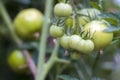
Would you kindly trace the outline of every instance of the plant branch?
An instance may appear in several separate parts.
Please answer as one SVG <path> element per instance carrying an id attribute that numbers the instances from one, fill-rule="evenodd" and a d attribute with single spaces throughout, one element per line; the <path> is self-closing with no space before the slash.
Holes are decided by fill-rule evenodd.
<path id="1" fill-rule="evenodd" d="M 53 4 L 53 2 L 54 0 L 46 0 L 45 9 L 45 14 L 44 12 L 45 16 L 45 20 L 43 21 L 45 21 L 43 25 L 41 36 L 40 43 L 39 51 L 38 62 L 38 67 L 37 71 L 36 80 L 45 80 L 40 78 L 42 77 L 44 71 L 45 57 L 45 52 L 46 54 L 45 50 L 46 52 L 46 47 L 48 34 L 49 29 L 48 31 L 50 23 L 49 19 L 50 20 L 49 18 L 51 17 L 52 10 Z"/>
<path id="2" fill-rule="evenodd" d="M 48 62 L 46 63 L 44 63 L 43 68 L 42 67 L 43 71 L 41 75 L 39 73 L 39 77 L 40 76 L 38 80 L 45 80 L 45 78 L 47 74 L 56 61 L 57 53 L 58 55 L 59 44 L 59 40 L 58 40 L 55 46 L 51 56 Z"/>
<path id="3" fill-rule="evenodd" d="M 36 74 L 36 66 L 31 56 L 30 56 L 28 51 L 26 50 L 22 50 L 23 53 L 27 61 L 29 67 L 32 73 L 34 78 L 35 78 Z"/>
<path id="4" fill-rule="evenodd" d="M 61 59 L 56 57 L 56 62 L 61 63 L 70 64 L 70 61 L 69 60 Z"/>
<path id="5" fill-rule="evenodd" d="M 79 68 L 78 64 L 75 62 L 74 65 L 78 74 L 80 78 L 80 80 L 86 80 L 84 74 L 83 73 Z"/>

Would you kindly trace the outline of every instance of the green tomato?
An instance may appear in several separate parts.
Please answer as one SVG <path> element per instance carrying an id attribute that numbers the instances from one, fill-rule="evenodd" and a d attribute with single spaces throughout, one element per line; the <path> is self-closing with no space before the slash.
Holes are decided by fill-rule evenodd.
<path id="1" fill-rule="evenodd" d="M 70 54 L 70 58 L 73 60 L 78 60 L 80 58 L 80 54 L 77 52 L 73 52 Z"/>
<path id="2" fill-rule="evenodd" d="M 51 26 L 49 31 L 51 36 L 54 37 L 62 37 L 64 34 L 64 29 L 65 28 L 61 27 L 55 25 L 53 25 Z"/>
<path id="3" fill-rule="evenodd" d="M 65 23 L 66 27 L 72 28 L 73 26 L 73 22 L 72 18 L 68 18 Z M 78 25 L 77 19 L 75 19 L 75 27 L 79 26 Z"/>
<path id="4" fill-rule="evenodd" d="M 70 36 L 65 35 L 60 38 L 60 43 L 63 48 L 68 49 L 69 49 L 69 42 Z"/>
<path id="5" fill-rule="evenodd" d="M 26 39 L 30 39 L 34 38 L 34 35 L 35 33 L 40 31 L 42 27 L 43 21 L 42 14 L 39 10 L 32 8 L 28 8 L 30 9 L 25 9 L 19 12 L 17 16 L 15 17 L 14 22 L 14 27 L 16 32 L 21 38 Z"/>
<path id="6" fill-rule="evenodd" d="M 89 30 L 90 34 L 89 32 L 90 36 L 92 36 L 94 44 L 95 44 L 95 49 L 98 50 L 102 49 L 109 45 L 111 42 L 113 38 L 113 33 L 111 32 L 112 33 L 103 32 L 103 30 L 108 28 L 108 25 L 102 21 L 100 21 L 94 20 L 96 21 L 91 21 L 91 22 L 85 25 L 84 30 L 85 28 L 85 32 L 86 34 Z"/>
<path id="7" fill-rule="evenodd" d="M 82 38 L 78 35 L 72 35 L 71 37 L 70 35 L 69 44 L 69 45 L 71 49 L 75 49 L 79 46 L 77 46 L 81 39 Z"/>
<path id="8" fill-rule="evenodd" d="M 12 51 L 8 57 L 8 63 L 11 68 L 16 72 L 25 72 L 27 69 L 26 65 L 27 65 L 26 59 L 25 58 L 21 51 L 17 50 L 14 50 L 13 53 Z"/>
<path id="9" fill-rule="evenodd" d="M 72 13 L 72 8 L 69 4 L 63 3 L 59 3 L 55 5 L 54 8 L 54 14 L 59 17 L 67 17 L 71 15 Z"/>
<path id="10" fill-rule="evenodd" d="M 90 54 L 94 49 L 94 45 L 93 41 L 89 40 L 90 39 L 87 40 L 81 39 L 79 43 L 78 44 L 76 49 L 80 52 L 86 54 Z"/>

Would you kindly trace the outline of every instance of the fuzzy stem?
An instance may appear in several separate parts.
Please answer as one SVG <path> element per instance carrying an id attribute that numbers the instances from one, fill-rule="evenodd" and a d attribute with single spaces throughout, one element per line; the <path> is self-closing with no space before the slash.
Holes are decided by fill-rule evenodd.
<path id="1" fill-rule="evenodd" d="M 44 77 L 43 74 L 44 74 L 44 70 L 45 58 L 45 52 L 46 54 L 45 50 L 46 52 L 46 47 L 48 34 L 49 29 L 48 31 L 50 23 L 49 19 L 51 16 L 52 11 L 53 3 L 54 0 L 46 0 L 45 9 L 45 20 L 43 21 L 45 21 L 43 25 L 41 36 L 40 43 L 39 51 L 38 62 L 38 67 L 37 71 L 36 80 L 43 80 L 45 79 L 41 77 Z"/>
<path id="2" fill-rule="evenodd" d="M 9 30 L 11 35 L 12 35 L 12 39 L 18 44 L 21 44 L 22 42 L 19 38 L 19 36 L 18 38 L 14 30 L 12 22 L 6 10 L 4 5 L 3 4 L 2 0 L 0 0 L 0 12 Z"/>

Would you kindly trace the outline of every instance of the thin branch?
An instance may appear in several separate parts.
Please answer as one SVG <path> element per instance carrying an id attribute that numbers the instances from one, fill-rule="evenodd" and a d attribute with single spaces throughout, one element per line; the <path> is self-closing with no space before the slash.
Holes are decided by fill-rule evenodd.
<path id="1" fill-rule="evenodd" d="M 61 63 L 70 64 L 70 61 L 68 60 L 57 58 L 56 57 L 56 62 Z"/>
<path id="2" fill-rule="evenodd" d="M 36 66 L 31 56 L 30 56 L 28 51 L 26 50 L 24 50 L 22 51 L 27 61 L 29 67 L 32 73 L 34 78 L 35 78 L 36 74 Z"/>
<path id="3" fill-rule="evenodd" d="M 96 59 L 95 57 L 95 62 L 93 63 L 92 70 L 93 72 L 91 76 L 91 80 L 95 75 L 95 70 L 98 62 L 100 58 L 101 52 L 100 54 L 100 50 L 97 54 Z"/>
<path id="4" fill-rule="evenodd" d="M 40 76 L 38 80 L 45 80 L 45 78 L 47 75 L 47 74 L 56 61 L 57 53 L 58 55 L 59 43 L 59 39 L 55 45 L 54 49 L 50 58 L 48 62 L 46 63 L 44 63 L 43 68 L 42 67 L 43 71 L 41 75 L 39 73 L 39 77 Z"/>
<path id="5" fill-rule="evenodd" d="M 74 65 L 78 74 L 80 78 L 80 80 L 86 80 L 85 77 L 82 72 L 79 68 L 77 63 L 75 61 Z"/>

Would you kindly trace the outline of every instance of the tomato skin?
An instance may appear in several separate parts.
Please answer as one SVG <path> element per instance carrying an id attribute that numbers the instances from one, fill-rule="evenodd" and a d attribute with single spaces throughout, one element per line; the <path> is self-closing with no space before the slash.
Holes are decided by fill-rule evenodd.
<path id="1" fill-rule="evenodd" d="M 88 40 L 81 39 L 77 46 L 76 50 L 77 50 L 81 53 L 86 54 L 90 54 L 94 49 L 94 44 L 92 40 L 86 39 Z"/>
<path id="2" fill-rule="evenodd" d="M 59 3 L 55 5 L 54 9 L 54 13 L 56 16 L 63 17 L 67 17 L 71 15 L 72 13 L 72 8 L 69 4 L 63 3 Z"/>
<path id="3" fill-rule="evenodd" d="M 94 20 L 96 21 L 91 21 L 90 23 L 86 24 L 84 28 L 85 30 L 85 32 L 90 31 L 90 36 L 92 36 L 94 44 L 95 44 L 95 49 L 98 50 L 102 49 L 109 45 L 113 38 L 113 33 L 111 32 L 112 33 L 103 32 L 103 30 L 108 28 L 108 25 L 103 22 L 104 21 L 100 21 Z"/>
<path id="4" fill-rule="evenodd" d="M 60 38 L 60 43 L 63 48 L 67 49 L 71 48 L 69 46 L 69 42 L 70 36 L 65 35 Z"/>
<path id="5" fill-rule="evenodd" d="M 72 18 L 68 18 L 65 23 L 66 27 L 70 28 L 70 30 L 73 26 L 73 22 Z M 78 27 L 78 23 L 76 18 L 75 21 L 75 27 Z"/>
<path id="6" fill-rule="evenodd" d="M 94 45 L 93 41 L 89 40 L 85 40 L 85 47 L 83 52 L 87 54 L 91 53 L 94 49 Z"/>
<path id="7" fill-rule="evenodd" d="M 64 29 L 65 28 L 61 27 L 55 25 L 52 25 L 49 30 L 51 36 L 56 38 L 57 37 L 62 37 L 64 34 Z"/>
<path id="8" fill-rule="evenodd" d="M 81 39 L 82 38 L 78 35 L 71 35 L 69 41 L 69 45 L 71 49 L 75 49 L 79 46 L 77 46 Z"/>
<path id="9" fill-rule="evenodd" d="M 19 12 L 17 15 L 14 20 L 14 27 L 16 32 L 21 38 L 26 39 L 30 39 L 34 37 L 34 33 L 39 32 L 40 32 L 40 31 L 42 27 L 43 21 L 43 17 L 41 16 L 43 16 L 41 12 L 38 10 L 34 8 L 28 8 L 30 9 L 25 9 Z"/>
<path id="10" fill-rule="evenodd" d="M 11 53 L 8 57 L 8 63 L 11 68 L 16 72 L 20 72 L 21 73 L 27 71 L 27 67 L 23 67 L 27 65 L 26 59 L 25 58 L 21 51 L 17 50 L 15 50 L 12 52 Z"/>

